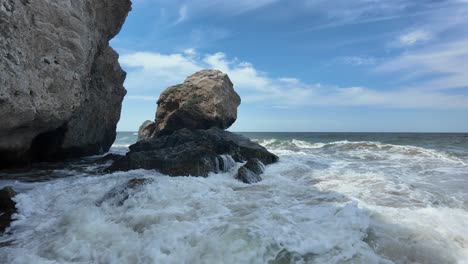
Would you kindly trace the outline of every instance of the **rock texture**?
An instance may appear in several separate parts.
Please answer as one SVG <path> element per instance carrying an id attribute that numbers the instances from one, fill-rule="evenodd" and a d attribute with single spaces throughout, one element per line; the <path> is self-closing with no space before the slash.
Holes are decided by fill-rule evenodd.
<path id="1" fill-rule="evenodd" d="M 154 182 L 154 180 L 149 178 L 134 178 L 121 185 L 115 187 L 108 192 L 98 201 L 96 203 L 97 206 L 100 206 L 106 203 L 109 205 L 118 206 L 122 206 L 125 202 L 127 200 L 133 195 L 139 191 L 141 191 L 144 186 L 150 184 Z"/>
<path id="2" fill-rule="evenodd" d="M 264 173 L 265 167 L 263 163 L 259 160 L 254 158 L 255 159 L 250 159 L 246 164 L 239 168 L 235 176 L 235 178 L 245 183 L 251 184 L 252 183 L 260 182 L 262 179 L 260 175 Z"/>
<path id="3" fill-rule="evenodd" d="M 156 115 L 157 133 L 162 135 L 169 134 L 175 131 L 183 128 L 194 129 L 208 129 L 212 127 L 217 127 L 221 129 L 227 129 L 234 123 L 237 118 L 237 108 L 240 104 L 240 96 L 234 91 L 232 83 L 227 75 L 217 70 L 202 70 L 190 76 L 181 84 L 170 87 L 163 92 L 157 102 L 158 106 Z"/>
<path id="4" fill-rule="evenodd" d="M 0 0 L 0 121 L 0 168 L 33 161 L 60 159 L 98 153 L 107 151 L 115 139 L 116 125 L 120 117 L 121 103 L 126 92 L 122 85 L 126 75 L 118 64 L 118 55 L 109 45 L 108 41 L 119 32 L 131 7 L 131 0 L 104 0 L 72 1 L 44 0 L 40 1 L 20 0 Z"/>
<path id="5" fill-rule="evenodd" d="M 138 141 L 148 139 L 152 136 L 155 131 L 156 127 L 157 126 L 155 122 L 148 120 L 147 119 L 140 127 L 138 133 Z"/>
<path id="6" fill-rule="evenodd" d="M 278 161 L 278 157 L 266 150 L 265 148 L 243 136 L 222 130 L 218 128 L 212 128 L 207 130 L 196 130 L 182 129 L 177 131 L 172 134 L 153 138 L 149 140 L 140 141 L 130 147 L 130 151 L 125 157 L 118 160 L 111 165 L 108 169 L 110 171 L 125 171 L 137 169 L 155 169 L 165 174 L 172 176 L 208 176 L 209 172 L 218 172 L 227 171 L 232 167 L 223 159 L 223 155 L 230 155 L 237 162 L 243 162 L 252 159 L 257 159 L 266 165 L 273 163 Z"/>
<path id="7" fill-rule="evenodd" d="M 11 221 L 12 221 L 12 215 L 17 212 L 16 211 L 16 203 L 12 200 L 16 196 L 16 192 L 10 187 L 6 187 L 0 190 L 0 233 L 3 233 L 8 226 L 9 226 Z"/>

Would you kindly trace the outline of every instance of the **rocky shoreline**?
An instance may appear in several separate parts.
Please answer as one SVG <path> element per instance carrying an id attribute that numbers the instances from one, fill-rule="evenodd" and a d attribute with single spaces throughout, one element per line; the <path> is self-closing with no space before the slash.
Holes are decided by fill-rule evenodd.
<path id="1" fill-rule="evenodd" d="M 237 171 L 235 177 L 246 183 L 252 183 L 260 181 L 264 166 L 278 161 L 278 157 L 267 150 L 262 146 L 240 135 L 225 130 L 233 124 L 237 117 L 237 108 L 240 103 L 240 98 L 234 90 L 232 83 L 227 75 L 217 70 L 202 70 L 190 76 L 181 84 L 170 87 L 161 93 L 158 103 L 155 122 L 145 121 L 140 128 L 138 137 L 140 141 L 129 147 L 130 149 L 126 156 L 116 160 L 107 170 L 109 172 L 139 169 L 154 169 L 171 176 L 201 176 L 206 177 L 210 173 L 227 172 L 233 168 L 228 159 L 235 163 L 247 163 Z"/>

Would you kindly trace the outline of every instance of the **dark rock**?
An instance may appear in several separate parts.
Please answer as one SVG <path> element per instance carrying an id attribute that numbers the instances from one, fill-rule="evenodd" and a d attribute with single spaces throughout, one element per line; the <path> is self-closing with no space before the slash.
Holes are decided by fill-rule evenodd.
<path id="1" fill-rule="evenodd" d="M 131 7 L 130 0 L 55 1 L 49 0 L 37 1 L 9 0 L 0 2 L 0 121 L 0 168 L 27 164 L 33 161 L 48 161 L 104 153 L 111 147 L 116 135 L 116 125 L 120 117 L 121 103 L 126 92 L 123 86 L 125 73 L 120 67 L 117 53 L 109 46 L 109 42 L 120 30 Z"/>
<path id="2" fill-rule="evenodd" d="M 148 120 L 147 119 L 140 127 L 138 133 L 138 141 L 148 139 L 151 137 L 157 128 L 157 124 L 155 122 Z"/>
<path id="3" fill-rule="evenodd" d="M 239 168 L 239 169 L 234 177 L 235 178 L 243 182 L 248 184 L 260 182 L 262 179 L 260 175 L 264 173 L 265 167 L 260 160 L 256 159 L 250 159 L 246 164 Z"/>
<path id="4" fill-rule="evenodd" d="M 211 172 L 216 172 L 225 171 L 229 168 L 227 160 L 224 155 L 230 155 L 237 162 L 243 162 L 252 159 L 257 159 L 266 165 L 276 162 L 279 158 L 265 149 L 265 148 L 243 136 L 216 128 L 212 128 L 207 130 L 193 130 L 183 129 L 176 131 L 172 134 L 146 140 L 140 141 L 130 147 L 130 152 L 123 158 L 112 164 L 107 170 L 110 171 L 126 171 L 136 169 L 154 169 L 171 176 L 207 176 Z"/>
<path id="5" fill-rule="evenodd" d="M 124 157 L 124 155 L 114 154 L 115 153 L 111 153 L 106 155 L 105 156 L 100 158 L 95 161 L 97 163 L 106 163 L 110 161 L 112 161 L 114 162 Z"/>
<path id="6" fill-rule="evenodd" d="M 202 70 L 188 77 L 183 83 L 169 88 L 162 92 L 158 101 L 158 106 L 156 115 L 157 133 L 159 135 L 169 134 L 177 130 L 185 128 L 190 129 L 208 129 L 214 127 L 222 129 L 226 129 L 232 125 L 237 118 L 237 108 L 240 104 L 240 96 L 234 91 L 232 83 L 227 75 L 217 70 Z"/>
<path id="7" fill-rule="evenodd" d="M 116 187 L 112 189 L 107 193 L 105 194 L 103 198 L 96 202 L 96 206 L 100 206 L 104 203 L 107 203 L 111 205 L 122 206 L 124 203 L 130 196 L 142 189 L 144 185 L 150 184 L 155 180 L 146 178 L 135 178 L 130 180 L 124 184 Z"/>
<path id="8" fill-rule="evenodd" d="M 17 212 L 16 209 L 16 203 L 12 199 L 16 196 L 16 192 L 10 187 L 4 187 L 4 188 L 0 190 L 0 233 L 3 233 L 5 230 L 10 224 L 12 220 L 12 215 Z"/>

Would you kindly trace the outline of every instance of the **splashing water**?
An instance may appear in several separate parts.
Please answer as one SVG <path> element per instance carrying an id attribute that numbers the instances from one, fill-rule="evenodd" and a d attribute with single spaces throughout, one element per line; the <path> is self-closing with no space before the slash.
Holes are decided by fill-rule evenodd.
<path id="1" fill-rule="evenodd" d="M 0 258 L 7 263 L 467 263 L 468 257 L 468 156 L 467 135 L 383 134 L 279 134 L 258 133 L 246 134 L 280 156 L 280 162 L 267 167 L 262 182 L 249 186 L 233 179 L 234 169 L 226 173 L 214 174 L 207 178 L 181 177 L 169 177 L 154 171 L 139 170 L 109 174 L 95 173 L 106 165 L 74 163 L 60 169 L 40 169 L 36 173 L 50 174 L 50 178 L 41 182 L 32 182 L 33 174 L 10 173 L 0 183 L 13 185 L 22 192 L 16 197 L 18 213 L 9 232 L 0 238 Z M 108 193 L 133 178 L 150 178 L 154 181 L 131 193 L 123 203 L 97 203 Z M 113 152 L 124 153 L 127 146 L 136 140 L 134 133 L 119 133 Z"/>

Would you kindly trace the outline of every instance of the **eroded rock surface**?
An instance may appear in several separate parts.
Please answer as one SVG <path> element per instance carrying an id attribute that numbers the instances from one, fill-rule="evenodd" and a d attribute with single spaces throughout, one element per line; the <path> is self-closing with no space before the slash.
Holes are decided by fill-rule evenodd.
<path id="1" fill-rule="evenodd" d="M 264 173 L 265 167 L 263 163 L 259 160 L 255 158 L 254 159 L 250 159 L 246 164 L 239 168 L 235 176 L 235 178 L 243 182 L 248 184 L 260 182 L 262 179 L 260 175 Z"/>
<path id="2" fill-rule="evenodd" d="M 181 84 L 170 87 L 160 94 L 156 116 L 156 121 L 158 134 L 169 134 L 175 131 L 183 128 L 192 129 L 208 129 L 214 127 L 222 129 L 227 129 L 234 123 L 237 118 L 237 109 L 241 101 L 239 95 L 234 91 L 232 82 L 227 75 L 217 70 L 202 70 L 190 76 Z"/>
<path id="3" fill-rule="evenodd" d="M 123 86 L 125 73 L 118 64 L 118 55 L 109 45 L 108 41 L 119 32 L 131 7 L 130 0 L 59 1 L 53 0 L 31 1 L 25 0 L 0 0 L 0 70 L 0 164 L 0 168 L 27 163 L 31 161 L 54 160 L 100 153 L 108 150 L 115 139 L 117 123 L 120 117 L 121 103 L 126 92 Z"/>
<path id="4" fill-rule="evenodd" d="M 149 120 L 146 120 L 140 127 L 138 133 L 138 141 L 148 139 L 153 136 L 153 132 L 154 133 L 157 126 L 158 125 L 154 122 Z"/>
<path id="5" fill-rule="evenodd" d="M 162 136 L 146 140 L 140 141 L 130 147 L 130 151 L 125 157 L 114 162 L 108 169 L 110 171 L 125 171 L 137 169 L 154 169 L 171 176 L 207 176 L 211 172 L 218 172 L 230 170 L 231 166 L 227 166 L 226 161 L 221 155 L 230 155 L 236 162 L 243 162 L 253 159 L 257 159 L 266 165 L 276 162 L 279 157 L 269 152 L 262 146 L 240 135 L 216 128 L 212 128 L 207 130 L 197 130 L 181 129 L 169 135 Z"/>

